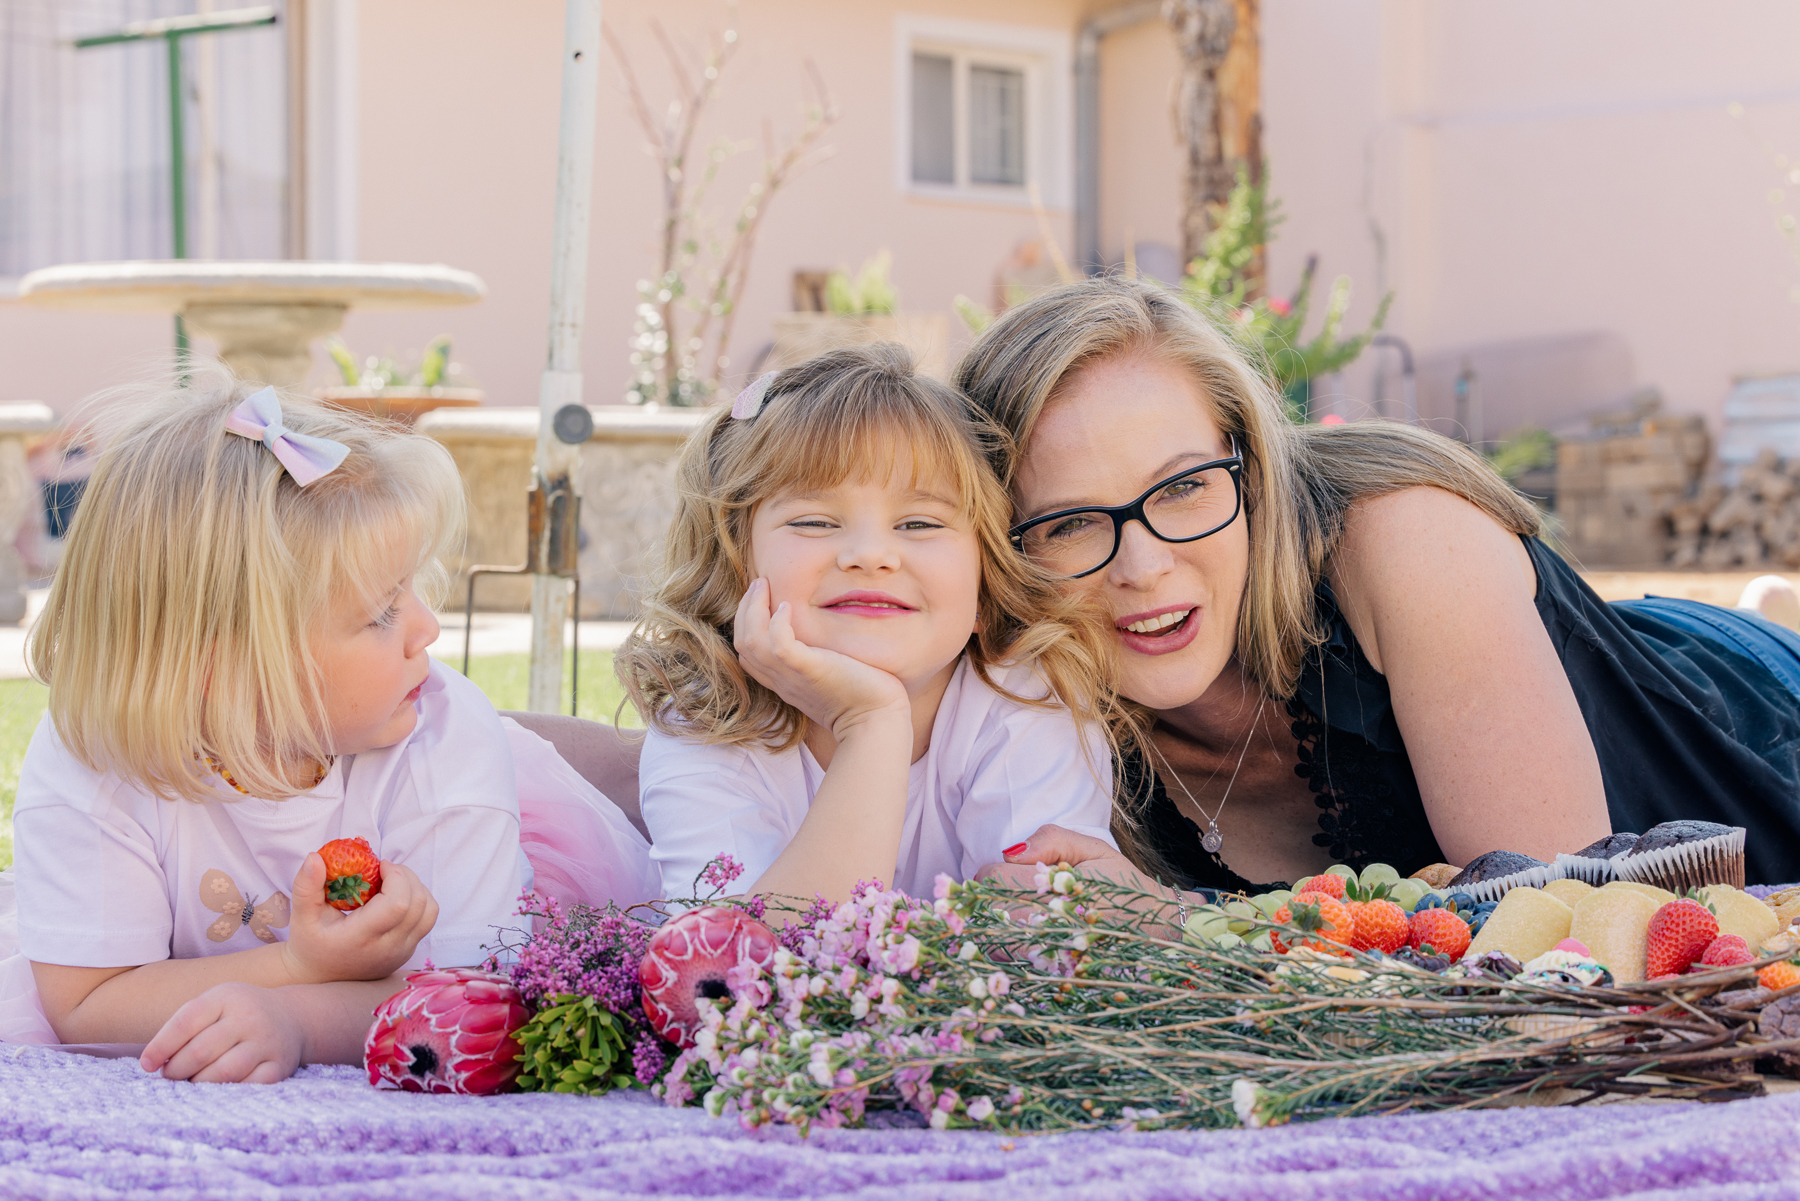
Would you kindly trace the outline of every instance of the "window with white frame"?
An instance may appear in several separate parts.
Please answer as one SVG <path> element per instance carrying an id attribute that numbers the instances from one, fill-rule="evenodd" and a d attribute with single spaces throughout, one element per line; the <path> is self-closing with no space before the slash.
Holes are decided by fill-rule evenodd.
<path id="1" fill-rule="evenodd" d="M 1034 185 L 1048 206 L 1067 203 L 1069 38 L 1060 31 L 904 16 L 898 18 L 896 67 L 900 84 L 897 168 L 901 188 L 916 194 L 1025 204 Z"/>

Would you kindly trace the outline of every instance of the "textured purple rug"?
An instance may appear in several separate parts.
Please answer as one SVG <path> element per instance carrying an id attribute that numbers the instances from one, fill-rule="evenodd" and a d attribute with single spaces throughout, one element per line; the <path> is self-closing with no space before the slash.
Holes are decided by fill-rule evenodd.
<path id="1" fill-rule="evenodd" d="M 1541 1108 L 1330 1122 L 1271 1130 L 1191 1134 L 1091 1134 L 1019 1139 L 906 1130 L 749 1134 L 697 1111 L 669 1111 L 644 1096 L 456 1098 L 376 1092 L 351 1068 L 311 1068 L 275 1087 L 186 1085 L 144 1076 L 131 1060 L 102 1060 L 32 1048 L 0 1049 L 0 1197 L 456 1198 L 725 1197 L 1087 1198 L 1218 1198 L 1236 1201 L 1403 1198 L 1413 1201 L 1622 1198 L 1727 1201 L 1800 1197 L 1800 1094 L 1726 1104 Z"/>

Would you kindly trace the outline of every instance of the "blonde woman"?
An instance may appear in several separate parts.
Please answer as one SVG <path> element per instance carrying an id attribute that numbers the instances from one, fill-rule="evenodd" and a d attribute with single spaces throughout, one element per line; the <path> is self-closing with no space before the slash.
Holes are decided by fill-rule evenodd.
<path id="1" fill-rule="evenodd" d="M 1800 879 L 1800 638 L 1752 615 L 1689 602 L 1604 603 L 1540 540 L 1538 515 L 1468 449 L 1427 432 L 1386 423 L 1293 427 L 1273 390 L 1235 347 L 1178 298 L 1148 283 L 1101 278 L 1052 290 L 1004 314 L 959 365 L 956 384 L 1013 437 L 994 461 L 1013 497 L 1015 545 L 1108 615 L 1118 689 L 1151 720 L 1121 808 L 1145 865 L 1184 885 L 1240 889 L 1291 881 L 1337 863 L 1388 862 L 1405 874 L 1437 860 L 1459 865 L 1497 848 L 1549 859 L 1620 831 L 1694 818 L 1747 827 L 1750 881 Z M 1082 840 L 1051 829 L 1012 863 L 1094 855 Z"/>
<path id="2" fill-rule="evenodd" d="M 428 958 L 441 966 L 478 965 L 528 885 L 569 900 L 637 902 L 655 891 L 645 843 L 624 817 L 533 735 L 502 720 L 475 686 L 427 657 L 439 626 L 426 599 L 443 578 L 438 556 L 461 538 L 464 498 L 453 463 L 431 440 L 194 367 L 186 387 L 135 402 L 92 474 L 31 650 L 34 674 L 49 686 L 49 710 L 25 754 L 13 823 L 20 955 L 0 964 L 0 1039 L 23 1042 L 145 1044 L 140 1063 L 171 1078 L 218 1082 L 282 1080 L 301 1062 L 359 1063 L 373 1008 Z M 381 890 L 349 913 L 328 905 L 321 845 L 359 836 L 380 855 Z"/>
<path id="3" fill-rule="evenodd" d="M 1098 858 L 1117 859 L 1108 837 L 1113 791 L 1102 633 L 1006 540 L 1010 506 L 987 462 L 999 438 L 950 387 L 916 375 L 899 346 L 835 352 L 762 380 L 693 435 L 679 465 L 681 495 L 661 575 L 617 664 L 635 705 L 652 725 L 641 756 L 641 806 L 667 896 L 688 896 L 708 861 L 727 853 L 747 870 L 739 886 L 752 894 L 843 900 L 862 879 L 929 896 L 940 873 L 964 880 L 1048 822 L 1073 829 Z"/>

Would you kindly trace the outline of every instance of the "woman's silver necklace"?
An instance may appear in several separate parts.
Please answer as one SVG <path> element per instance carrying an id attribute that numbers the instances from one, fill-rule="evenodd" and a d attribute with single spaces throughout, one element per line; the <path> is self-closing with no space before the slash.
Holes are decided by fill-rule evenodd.
<path id="1" fill-rule="evenodd" d="M 1203 817 L 1207 817 L 1207 829 L 1200 839 L 1201 846 L 1209 854 L 1218 854 L 1223 847 L 1223 837 L 1218 825 L 1218 819 L 1228 801 L 1230 792 L 1240 770 L 1258 722 L 1253 721 L 1247 734 L 1239 758 L 1217 809 L 1209 818 L 1160 749 L 1151 744 L 1163 762 L 1170 775 L 1193 806 Z"/>

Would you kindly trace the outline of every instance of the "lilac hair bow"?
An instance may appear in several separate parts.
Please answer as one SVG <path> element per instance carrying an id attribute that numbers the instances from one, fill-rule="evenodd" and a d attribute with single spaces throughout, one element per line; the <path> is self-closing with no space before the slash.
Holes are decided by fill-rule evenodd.
<path id="1" fill-rule="evenodd" d="M 767 372 L 740 392 L 734 402 L 731 412 L 732 419 L 743 419 L 755 417 L 759 412 L 772 382 L 776 376 L 777 372 Z"/>
<path id="2" fill-rule="evenodd" d="M 333 440 L 291 431 L 285 427 L 277 394 L 272 387 L 267 387 L 245 398 L 227 417 L 225 427 L 231 433 L 262 442 L 269 449 L 298 485 L 304 487 L 336 469 L 350 452 L 348 446 Z"/>

